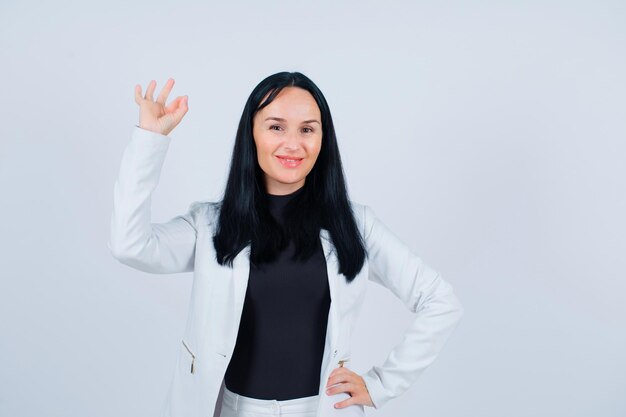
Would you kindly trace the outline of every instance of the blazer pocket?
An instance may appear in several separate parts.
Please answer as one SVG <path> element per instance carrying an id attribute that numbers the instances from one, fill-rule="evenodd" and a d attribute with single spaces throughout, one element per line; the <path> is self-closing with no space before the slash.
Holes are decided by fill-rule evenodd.
<path id="1" fill-rule="evenodd" d="M 192 374 L 194 374 L 195 370 L 195 354 L 193 351 L 185 341 L 183 338 L 182 343 L 186 349 L 189 354 L 191 359 L 190 372 Z"/>

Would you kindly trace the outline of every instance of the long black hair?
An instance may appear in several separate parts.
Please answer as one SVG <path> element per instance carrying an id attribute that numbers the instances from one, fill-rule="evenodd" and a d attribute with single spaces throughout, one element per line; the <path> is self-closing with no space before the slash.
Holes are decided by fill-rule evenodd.
<path id="1" fill-rule="evenodd" d="M 222 200 L 218 203 L 219 209 L 219 218 L 213 240 L 218 264 L 232 266 L 234 257 L 250 243 L 250 262 L 258 264 L 276 259 L 279 251 L 287 246 L 289 236 L 294 242 L 296 259 L 308 259 L 318 247 L 321 227 L 327 230 L 334 245 L 339 263 L 339 271 L 350 283 L 361 269 L 367 256 L 365 246 L 349 202 L 341 160 L 330 110 L 325 98 L 317 86 L 307 77 L 299 72 L 279 72 L 264 79 L 253 89 L 245 105 L 237 130 L 227 182 Z M 273 101 L 283 88 L 289 86 L 305 89 L 313 96 L 320 110 L 322 127 L 322 140 L 320 152 L 312 169 L 307 176 L 302 191 L 297 193 L 284 208 L 285 226 L 281 228 L 269 212 L 263 173 L 258 163 L 256 147 L 253 135 L 253 119 L 256 113 Z M 267 94 L 267 99 L 260 103 Z"/>

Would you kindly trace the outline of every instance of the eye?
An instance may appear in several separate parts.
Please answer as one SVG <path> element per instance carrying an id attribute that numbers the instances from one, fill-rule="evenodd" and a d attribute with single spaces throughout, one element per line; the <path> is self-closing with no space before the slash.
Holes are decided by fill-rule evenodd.
<path id="1" fill-rule="evenodd" d="M 313 132 L 313 129 L 309 127 L 306 127 L 302 129 L 304 130 L 308 129 L 309 130 L 304 133 L 309 133 Z"/>
<path id="2" fill-rule="evenodd" d="M 279 125 L 271 125 L 270 128 L 270 130 L 274 130 L 275 126 L 276 128 L 280 128 L 280 127 Z"/>

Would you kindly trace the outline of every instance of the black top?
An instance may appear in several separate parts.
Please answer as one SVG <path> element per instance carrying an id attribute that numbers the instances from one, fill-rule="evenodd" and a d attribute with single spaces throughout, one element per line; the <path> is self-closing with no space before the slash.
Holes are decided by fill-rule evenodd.
<path id="1" fill-rule="evenodd" d="M 241 395 L 254 398 L 284 400 L 317 395 L 319 390 L 321 365 L 325 341 L 330 298 L 325 257 L 321 241 L 318 241 L 318 249 L 312 257 L 303 262 L 289 259 L 294 252 L 294 245 L 292 240 L 275 262 L 264 264 L 258 267 L 251 263 L 248 283 L 236 345 L 225 375 L 225 384 L 228 389 Z M 301 192 L 301 188 L 290 194 L 284 195 L 268 195 L 270 211 L 279 223 L 283 224 L 282 211 L 289 200 Z"/>

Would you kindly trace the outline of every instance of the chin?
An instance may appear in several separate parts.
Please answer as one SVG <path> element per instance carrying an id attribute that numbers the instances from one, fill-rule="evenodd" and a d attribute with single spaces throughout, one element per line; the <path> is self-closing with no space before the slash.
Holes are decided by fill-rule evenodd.
<path id="1" fill-rule="evenodd" d="M 301 181 L 303 179 L 278 179 L 277 181 L 284 184 L 290 185 L 294 185 Z"/>

